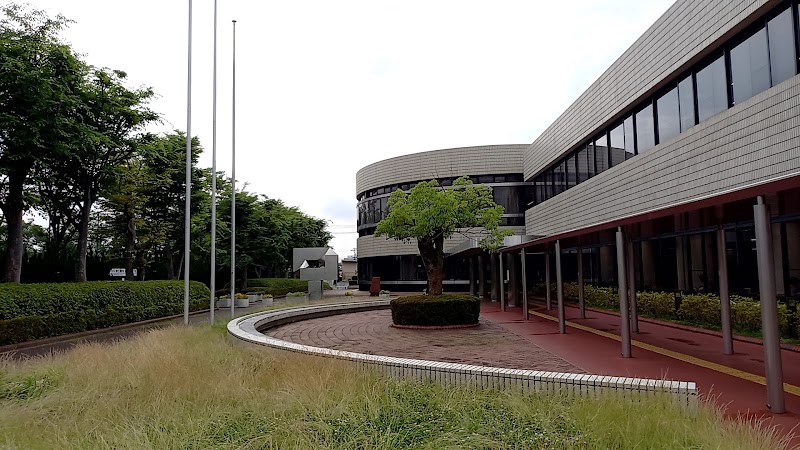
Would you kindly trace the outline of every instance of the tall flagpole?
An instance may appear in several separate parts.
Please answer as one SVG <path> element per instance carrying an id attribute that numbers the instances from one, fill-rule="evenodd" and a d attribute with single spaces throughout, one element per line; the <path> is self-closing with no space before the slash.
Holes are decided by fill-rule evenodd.
<path id="1" fill-rule="evenodd" d="M 210 250 L 211 254 L 210 287 L 210 322 L 213 326 L 215 320 L 214 315 L 215 311 L 216 279 L 216 218 L 217 196 L 217 185 L 216 187 L 217 175 L 216 157 L 217 147 L 217 43 L 217 0 L 214 0 L 214 18 L 213 33 L 214 37 L 213 64 L 213 102 L 212 125 L 212 191 L 211 214 L 211 243 Z"/>
<path id="2" fill-rule="evenodd" d="M 235 129 L 236 115 L 236 74 L 235 51 L 236 20 L 233 20 L 233 71 L 232 94 L 232 167 L 231 171 L 232 183 L 231 216 L 231 311 L 231 319 L 235 316 L 234 306 L 235 302 L 235 245 L 236 241 L 235 236 L 236 231 L 235 208 L 236 181 L 235 172 L 236 163 L 235 162 L 235 142 L 236 133 Z"/>
<path id="3" fill-rule="evenodd" d="M 186 163 L 185 186 L 185 238 L 184 242 L 185 246 L 184 253 L 185 257 L 184 266 L 184 324 L 189 325 L 189 291 L 190 269 L 189 265 L 190 261 L 190 244 L 191 184 L 191 140 L 192 142 L 191 125 L 192 63 L 192 0 L 189 0 L 188 29 L 188 63 L 187 86 L 187 122 L 186 145 Z"/>

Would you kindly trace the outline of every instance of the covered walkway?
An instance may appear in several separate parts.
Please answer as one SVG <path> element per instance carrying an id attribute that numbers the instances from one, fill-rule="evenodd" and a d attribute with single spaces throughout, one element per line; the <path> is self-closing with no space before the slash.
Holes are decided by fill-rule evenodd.
<path id="1" fill-rule="evenodd" d="M 529 309 L 529 320 L 523 320 L 521 307 L 508 307 L 503 312 L 499 303 L 483 302 L 482 312 L 484 316 L 517 335 L 589 373 L 616 376 L 675 379 L 696 381 L 703 397 L 712 398 L 725 409 L 726 415 L 733 417 L 741 415 L 765 419 L 767 425 L 774 424 L 787 433 L 800 423 L 800 352 L 783 349 L 786 414 L 771 414 L 765 406 L 766 390 L 764 379 L 763 348 L 760 344 L 736 341 L 734 355 L 722 355 L 722 337 L 641 321 L 639 333 L 633 333 L 632 358 L 623 358 L 620 352 L 620 322 L 618 314 L 587 310 L 585 319 L 581 319 L 578 307 L 566 306 L 566 334 L 560 334 L 557 317 L 557 309 L 547 310 L 544 305 L 532 300 Z M 793 444 L 800 445 L 800 439 L 796 439 Z"/>

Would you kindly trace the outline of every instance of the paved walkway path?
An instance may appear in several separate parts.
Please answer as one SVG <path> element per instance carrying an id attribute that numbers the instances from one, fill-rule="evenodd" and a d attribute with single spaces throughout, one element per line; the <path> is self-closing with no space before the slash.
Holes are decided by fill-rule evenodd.
<path id="1" fill-rule="evenodd" d="M 766 407 L 766 387 L 758 381 L 763 375 L 763 349 L 760 344 L 735 341 L 734 345 L 735 355 L 723 355 L 721 337 L 650 323 L 640 322 L 640 333 L 633 335 L 633 340 L 641 345 L 632 348 L 633 358 L 621 358 L 621 345 L 618 339 L 620 319 L 618 314 L 587 310 L 587 319 L 580 319 L 579 310 L 571 305 L 566 308 L 567 332 L 564 336 L 558 333 L 557 310 L 547 311 L 542 304 L 532 303 L 530 321 L 522 321 L 522 309 L 518 307 L 501 312 L 498 303 L 483 303 L 482 316 L 500 325 L 507 330 L 577 366 L 589 373 L 605 375 L 695 381 L 702 395 L 711 398 L 724 407 L 727 415 L 733 417 L 740 415 L 767 419 L 765 423 L 777 425 L 786 433 L 800 423 L 800 400 L 796 388 L 800 383 L 800 353 L 782 350 L 787 410 L 786 414 L 771 414 Z M 800 445 L 799 437 L 793 441 L 793 445 Z"/>
<path id="2" fill-rule="evenodd" d="M 440 330 L 420 330 L 400 329 L 392 327 L 391 312 L 387 310 L 379 310 L 318 318 L 284 325 L 267 331 L 270 336 L 296 343 L 339 350 L 381 355 L 499 367 L 561 372 L 586 373 L 578 367 L 529 342 L 487 319 L 482 319 L 478 328 Z"/>

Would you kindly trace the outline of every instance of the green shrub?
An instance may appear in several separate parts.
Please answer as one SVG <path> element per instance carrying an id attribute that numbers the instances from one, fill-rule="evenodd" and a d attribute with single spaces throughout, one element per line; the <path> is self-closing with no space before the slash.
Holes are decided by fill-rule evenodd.
<path id="1" fill-rule="evenodd" d="M 397 325 L 440 326 L 477 324 L 480 312 L 480 301 L 477 297 L 461 294 L 443 294 L 441 295 L 418 295 L 396 298 L 391 301 L 391 310 L 393 323 Z"/>
<path id="2" fill-rule="evenodd" d="M 746 297 L 731 296 L 731 306 L 732 326 L 734 330 L 750 333 L 760 333 L 762 328 L 760 303 Z M 785 304 L 778 304 L 779 327 L 781 336 L 788 337 L 789 333 L 789 311 Z"/>
<path id="3" fill-rule="evenodd" d="M 78 332 L 156 318 L 183 312 L 183 281 L 160 281 L 126 282 L 122 281 L 102 282 L 38 284 L 0 284 L 0 346 L 35 339 Z M 190 311 L 208 308 L 209 290 L 203 283 L 193 282 L 190 286 Z"/>
<path id="4" fill-rule="evenodd" d="M 664 292 L 652 292 L 644 291 L 637 294 L 637 312 L 644 316 L 666 319 L 675 319 L 675 298 L 673 294 Z"/>
<path id="5" fill-rule="evenodd" d="M 599 308 L 616 310 L 619 309 L 619 297 L 615 288 L 605 287 L 598 287 L 590 285 L 585 285 L 584 294 L 586 305 Z"/>
<path id="6" fill-rule="evenodd" d="M 696 324 L 718 326 L 721 322 L 721 308 L 719 296 L 712 294 L 682 294 L 680 306 L 678 310 L 678 317 L 682 320 Z"/>
<path id="7" fill-rule="evenodd" d="M 308 292 L 308 281 L 291 278 L 263 278 L 259 279 L 248 280 L 249 291 L 266 294 L 270 294 L 274 296 L 284 296 L 292 292 Z M 323 281 L 323 290 L 331 290 L 332 288 L 329 283 Z M 228 289 L 217 291 L 226 294 L 230 291 Z"/>

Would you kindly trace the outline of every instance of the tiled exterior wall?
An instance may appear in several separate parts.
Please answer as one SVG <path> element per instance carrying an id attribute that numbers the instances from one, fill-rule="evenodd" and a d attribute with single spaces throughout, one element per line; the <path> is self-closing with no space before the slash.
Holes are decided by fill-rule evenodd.
<path id="1" fill-rule="evenodd" d="M 644 154 L 631 159 L 525 212 L 527 234 L 554 235 L 695 201 L 782 178 L 800 176 L 800 76 L 796 76 L 745 101 Z"/>
<path id="2" fill-rule="evenodd" d="M 760 8 L 777 4 L 778 0 L 678 0 L 613 64 L 551 125 L 529 146 L 524 155 L 524 172 L 526 181 L 532 177 L 606 125 L 618 118 L 639 99 L 661 87 L 671 76 L 678 75 L 678 71 L 711 51 L 714 43 L 744 25 L 750 15 Z"/>
<path id="3" fill-rule="evenodd" d="M 389 239 L 384 236 L 377 237 L 373 235 L 359 237 L 357 242 L 359 258 L 363 258 L 379 256 L 404 255 L 415 255 L 419 254 L 417 245 L 417 241 L 413 239 L 407 242 Z M 473 237 L 479 237 L 479 230 L 465 234 L 456 234 L 451 238 L 444 241 L 444 251 L 446 255 L 452 248 L 463 243 L 466 238 Z M 501 229 L 507 229 L 512 231 L 516 234 L 525 234 L 525 227 L 501 227 Z"/>
<path id="4" fill-rule="evenodd" d="M 436 150 L 395 157 L 380 161 L 364 167 L 356 173 L 356 195 L 371 189 L 393 184 L 449 177 L 472 175 L 522 173 L 522 155 L 528 145 L 492 145 Z"/>
<path id="5" fill-rule="evenodd" d="M 362 366 L 378 370 L 392 377 L 432 381 L 447 385 L 464 385 L 488 389 L 524 392 L 549 392 L 574 396 L 595 396 L 608 393 L 615 393 L 634 400 L 659 394 L 669 395 L 676 403 L 683 405 L 692 413 L 698 408 L 698 394 L 695 382 L 685 382 L 564 373 L 490 367 L 363 354 L 316 347 L 293 343 L 267 336 L 257 331 L 274 323 L 280 323 L 290 319 L 294 321 L 320 313 L 341 314 L 357 310 L 388 308 L 389 300 L 365 302 L 352 302 L 340 304 L 307 306 L 259 313 L 232 320 L 227 326 L 229 335 L 237 340 L 289 351 L 355 362 Z"/>

